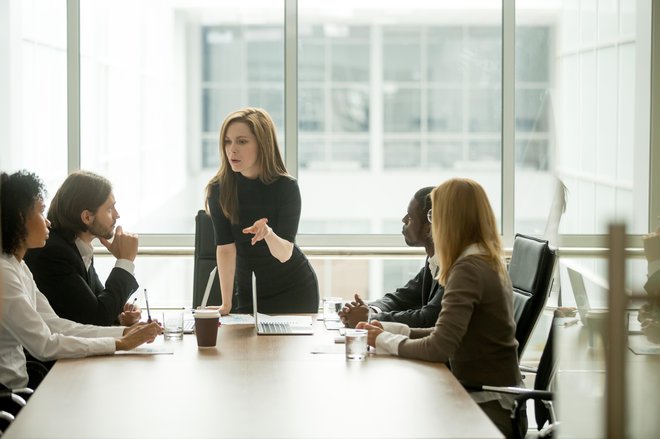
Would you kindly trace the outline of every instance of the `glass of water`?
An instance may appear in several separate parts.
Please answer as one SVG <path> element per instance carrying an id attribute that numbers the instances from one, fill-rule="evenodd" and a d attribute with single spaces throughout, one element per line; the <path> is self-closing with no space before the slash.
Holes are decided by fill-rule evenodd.
<path id="1" fill-rule="evenodd" d="M 184 309 L 182 308 L 180 309 L 175 309 L 167 310 L 163 312 L 163 319 L 162 321 L 164 338 L 169 339 L 182 339 L 184 331 Z"/>
<path id="2" fill-rule="evenodd" d="M 361 361 L 365 359 L 367 355 L 368 346 L 367 342 L 368 338 L 368 331 L 365 329 L 346 329 L 345 338 L 346 359 L 352 361 Z"/>

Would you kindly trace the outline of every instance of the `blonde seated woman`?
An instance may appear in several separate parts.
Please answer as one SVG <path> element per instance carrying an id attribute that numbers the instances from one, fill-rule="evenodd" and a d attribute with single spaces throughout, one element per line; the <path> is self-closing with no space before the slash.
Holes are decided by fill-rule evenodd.
<path id="1" fill-rule="evenodd" d="M 494 214 L 484 190 L 477 182 L 467 179 L 452 179 L 442 184 L 431 192 L 432 208 L 428 216 L 431 226 L 433 240 L 440 267 L 438 280 L 445 288 L 441 311 L 433 328 L 411 328 L 401 323 L 372 321 L 359 323 L 358 327 L 369 329 L 368 342 L 377 352 L 408 358 L 449 363 L 452 372 L 461 382 L 476 385 L 521 386 L 521 376 L 518 368 L 517 345 L 512 306 L 512 287 L 502 257 L 502 246 Z M 510 396 L 487 392 L 472 392 L 472 397 L 506 437 L 512 437 L 513 429 L 509 416 L 513 400 Z M 516 427 L 526 432 L 527 422 L 523 415 L 522 425 Z"/>

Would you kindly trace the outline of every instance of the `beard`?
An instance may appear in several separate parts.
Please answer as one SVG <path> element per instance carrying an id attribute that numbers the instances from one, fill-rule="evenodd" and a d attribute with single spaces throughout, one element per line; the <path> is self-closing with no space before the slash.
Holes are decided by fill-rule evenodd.
<path id="1" fill-rule="evenodd" d="M 96 219 L 94 219 L 88 228 L 88 231 L 95 236 L 100 237 L 106 239 L 111 239 L 114 235 L 114 224 L 106 228 L 96 222 Z"/>

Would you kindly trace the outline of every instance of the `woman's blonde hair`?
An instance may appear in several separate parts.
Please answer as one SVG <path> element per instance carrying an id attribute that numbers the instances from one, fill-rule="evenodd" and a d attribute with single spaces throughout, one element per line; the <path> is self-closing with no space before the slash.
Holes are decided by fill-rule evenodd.
<path id="1" fill-rule="evenodd" d="M 258 146 L 257 165 L 260 170 L 259 179 L 265 184 L 269 184 L 283 176 L 292 178 L 288 173 L 284 164 L 277 141 L 275 125 L 269 114 L 264 109 L 248 107 L 229 114 L 225 119 L 220 130 L 219 144 L 221 163 L 218 173 L 207 183 L 206 190 L 207 209 L 212 186 L 219 182 L 220 186 L 220 196 L 218 201 L 225 216 L 234 224 L 239 223 L 239 210 L 237 192 L 236 174 L 231 168 L 224 146 L 224 141 L 228 128 L 232 123 L 239 122 L 245 123 L 255 137 Z"/>
<path id="2" fill-rule="evenodd" d="M 435 253 L 438 257 L 440 267 L 439 282 L 445 285 L 449 274 L 454 264 L 463 251 L 472 244 L 479 244 L 484 254 L 480 256 L 488 262 L 503 275 L 506 271 L 502 258 L 502 245 L 494 214 L 484 189 L 475 180 L 455 178 L 447 181 L 435 188 L 431 193 L 432 203 L 432 223 L 431 227 Z"/>

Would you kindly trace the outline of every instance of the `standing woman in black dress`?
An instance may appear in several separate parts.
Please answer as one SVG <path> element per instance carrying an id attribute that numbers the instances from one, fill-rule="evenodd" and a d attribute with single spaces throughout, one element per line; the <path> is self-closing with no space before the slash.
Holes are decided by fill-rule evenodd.
<path id="1" fill-rule="evenodd" d="M 208 183 L 206 189 L 206 201 L 215 229 L 216 254 L 222 299 L 220 314 L 252 312 L 252 272 L 256 274 L 259 312 L 270 313 L 313 313 L 318 311 L 319 295 L 317 277 L 307 258 L 295 243 L 301 209 L 301 197 L 297 181 L 288 174 L 281 156 L 272 119 L 263 109 L 246 108 L 229 114 L 223 123 L 220 133 L 221 166 L 218 172 Z M 234 297 L 238 303 L 231 303 Z"/>

